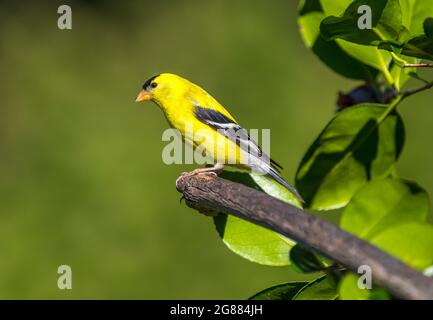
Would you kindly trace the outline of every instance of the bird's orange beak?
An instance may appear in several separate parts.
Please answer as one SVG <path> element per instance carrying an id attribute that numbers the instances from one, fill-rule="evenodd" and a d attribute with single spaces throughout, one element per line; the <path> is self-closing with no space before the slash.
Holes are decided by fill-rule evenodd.
<path id="1" fill-rule="evenodd" d="M 151 100 L 151 96 L 149 92 L 143 89 L 138 94 L 135 101 L 138 102 L 143 102 Z"/>

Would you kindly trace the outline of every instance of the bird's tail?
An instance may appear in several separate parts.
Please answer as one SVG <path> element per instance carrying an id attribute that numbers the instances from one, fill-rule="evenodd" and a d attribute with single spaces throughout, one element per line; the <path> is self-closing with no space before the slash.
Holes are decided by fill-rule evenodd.
<path id="1" fill-rule="evenodd" d="M 268 176 L 275 180 L 287 189 L 292 193 L 303 203 L 305 203 L 305 202 L 301 196 L 295 188 L 284 180 L 274 169 L 270 169 L 267 175 Z"/>

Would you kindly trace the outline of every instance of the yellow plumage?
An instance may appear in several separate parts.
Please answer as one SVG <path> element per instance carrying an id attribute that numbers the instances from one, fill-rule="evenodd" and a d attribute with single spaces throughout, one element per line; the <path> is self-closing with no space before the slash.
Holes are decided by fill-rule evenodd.
<path id="1" fill-rule="evenodd" d="M 252 157 L 250 151 L 246 152 L 230 135 L 220 134 L 226 130 L 233 129 L 242 133 L 249 148 L 261 152 L 259 147 L 237 123 L 233 116 L 215 99 L 203 89 L 191 82 L 179 76 L 168 73 L 164 73 L 147 80 L 138 96 L 136 101 L 145 101 L 152 100 L 162 109 L 170 126 L 178 130 L 182 135 L 185 142 L 195 147 L 203 148 L 209 158 L 216 164 L 220 166 L 216 171 L 221 169 L 224 164 L 238 169 L 251 171 L 261 174 L 267 174 L 284 186 L 300 198 L 295 189 L 285 182 L 279 175 L 277 166 L 266 154 L 264 158 Z"/>

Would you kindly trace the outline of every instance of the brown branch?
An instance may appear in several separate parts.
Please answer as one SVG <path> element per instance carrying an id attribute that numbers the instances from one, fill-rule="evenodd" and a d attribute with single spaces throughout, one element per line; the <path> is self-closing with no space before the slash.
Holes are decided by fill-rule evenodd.
<path id="1" fill-rule="evenodd" d="M 184 174 L 180 176 L 176 182 L 177 190 L 181 192 L 188 206 L 205 213 L 220 212 L 233 215 L 249 221 L 279 233 L 299 243 L 312 249 L 356 273 L 360 265 L 366 265 L 371 266 L 373 281 L 388 290 L 393 296 L 403 299 L 433 299 L 433 279 L 427 277 L 369 243 L 355 236 L 344 231 L 337 226 L 252 188 L 214 176 L 201 174 L 195 175 Z"/>

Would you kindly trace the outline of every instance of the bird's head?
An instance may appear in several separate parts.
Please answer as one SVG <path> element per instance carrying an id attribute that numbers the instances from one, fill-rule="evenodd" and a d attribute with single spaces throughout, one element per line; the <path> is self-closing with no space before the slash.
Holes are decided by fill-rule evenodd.
<path id="1" fill-rule="evenodd" d="M 152 77 L 145 81 L 141 91 L 138 94 L 136 98 L 136 102 L 140 102 L 153 101 L 159 105 L 163 105 L 169 100 L 185 94 L 189 87 L 190 83 L 189 81 L 181 77 L 174 74 L 167 73 L 163 73 Z"/>

